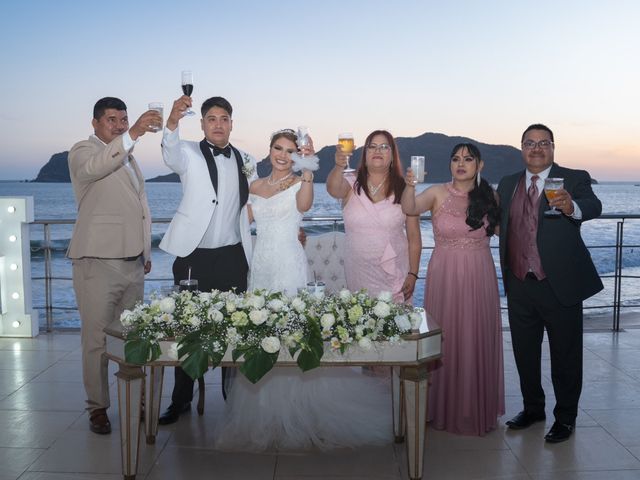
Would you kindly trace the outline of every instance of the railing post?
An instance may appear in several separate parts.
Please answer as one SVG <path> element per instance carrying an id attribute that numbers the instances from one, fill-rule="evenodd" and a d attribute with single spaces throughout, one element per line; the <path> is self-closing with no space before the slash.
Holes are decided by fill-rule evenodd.
<path id="1" fill-rule="evenodd" d="M 52 292 L 52 274 L 51 259 L 50 224 L 45 222 L 44 227 L 44 238 L 45 280 L 45 304 L 46 326 L 47 333 L 53 331 L 53 315 Z"/>
<path id="2" fill-rule="evenodd" d="M 620 331 L 621 292 L 622 269 L 623 243 L 624 224 L 624 220 L 617 222 L 615 254 L 614 279 L 613 319 L 613 323 L 612 330 L 616 332 Z"/>

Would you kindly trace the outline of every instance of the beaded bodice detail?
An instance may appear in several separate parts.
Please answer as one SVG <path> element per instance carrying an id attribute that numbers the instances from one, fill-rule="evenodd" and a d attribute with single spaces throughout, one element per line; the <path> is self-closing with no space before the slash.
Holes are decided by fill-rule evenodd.
<path id="1" fill-rule="evenodd" d="M 432 219 L 435 243 L 435 247 L 474 249 L 486 248 L 490 240 L 486 233 L 485 228 L 480 228 L 472 231 L 470 226 L 466 224 L 468 201 L 468 194 L 455 189 L 450 182 L 444 185 L 449 194 L 441 206 L 434 214 Z"/>

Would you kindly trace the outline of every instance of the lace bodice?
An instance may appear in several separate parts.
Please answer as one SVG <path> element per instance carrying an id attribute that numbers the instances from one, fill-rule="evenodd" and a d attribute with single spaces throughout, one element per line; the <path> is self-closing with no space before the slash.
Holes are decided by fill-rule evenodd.
<path id="1" fill-rule="evenodd" d="M 450 182 L 444 185 L 449 194 L 439 209 L 434 213 L 432 221 L 436 248 L 441 247 L 448 247 L 468 249 L 473 249 L 486 248 L 490 240 L 487 236 L 485 228 L 481 228 L 471 231 L 471 227 L 466 224 L 466 220 L 468 203 L 468 197 L 467 193 L 456 190 Z"/>
<path id="2" fill-rule="evenodd" d="M 303 248 L 298 239 L 299 228 L 302 220 L 302 214 L 297 210 L 296 195 L 302 185 L 299 183 L 269 198 L 264 198 L 254 194 L 249 196 L 256 225 L 257 237 L 250 270 L 249 289 L 264 288 L 285 291 L 289 294 L 297 294 L 297 288 L 305 286 L 307 277 L 307 260 Z"/>

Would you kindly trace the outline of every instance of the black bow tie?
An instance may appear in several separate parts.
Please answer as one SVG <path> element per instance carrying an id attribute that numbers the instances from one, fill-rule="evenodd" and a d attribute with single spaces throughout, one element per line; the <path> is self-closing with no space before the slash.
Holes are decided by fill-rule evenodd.
<path id="1" fill-rule="evenodd" d="M 231 148 L 228 144 L 226 147 L 222 148 L 210 144 L 214 156 L 221 155 L 221 154 L 228 158 L 230 158 L 231 154 Z"/>

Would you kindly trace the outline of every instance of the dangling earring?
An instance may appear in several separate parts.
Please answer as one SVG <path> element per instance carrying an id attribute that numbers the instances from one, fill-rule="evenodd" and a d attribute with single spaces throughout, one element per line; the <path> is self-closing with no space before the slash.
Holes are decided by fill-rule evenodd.
<path id="1" fill-rule="evenodd" d="M 477 174 L 477 186 L 480 187 L 481 180 L 481 176 L 479 171 Z"/>

